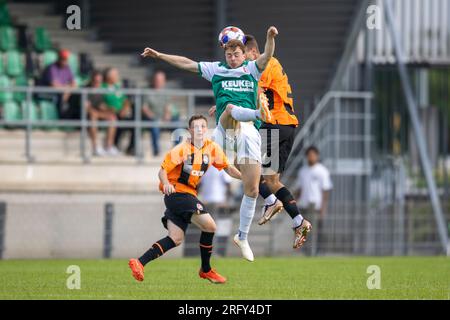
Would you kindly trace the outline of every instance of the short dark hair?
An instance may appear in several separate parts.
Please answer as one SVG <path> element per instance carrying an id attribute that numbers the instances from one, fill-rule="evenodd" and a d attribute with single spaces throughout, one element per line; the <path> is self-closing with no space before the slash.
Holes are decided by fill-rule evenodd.
<path id="1" fill-rule="evenodd" d="M 305 152 L 305 155 L 307 155 L 311 152 L 314 152 L 319 155 L 320 153 L 317 147 L 313 145 L 312 145 L 308 147 Z"/>
<path id="2" fill-rule="evenodd" d="M 197 115 L 193 115 L 189 120 L 188 124 L 189 128 L 190 128 L 193 121 L 201 119 L 205 120 L 206 123 L 208 123 L 207 119 L 204 115 L 198 114 Z"/>
<path id="3" fill-rule="evenodd" d="M 224 51 L 226 51 L 229 49 L 233 49 L 240 48 L 244 54 L 245 50 L 245 45 L 240 40 L 236 39 L 232 39 L 226 43 L 224 47 Z"/>
<path id="4" fill-rule="evenodd" d="M 245 47 L 249 49 L 253 49 L 253 48 L 257 50 L 257 52 L 260 52 L 257 40 L 256 39 L 253 35 L 248 34 L 246 35 L 245 36 L 246 40 Z"/>

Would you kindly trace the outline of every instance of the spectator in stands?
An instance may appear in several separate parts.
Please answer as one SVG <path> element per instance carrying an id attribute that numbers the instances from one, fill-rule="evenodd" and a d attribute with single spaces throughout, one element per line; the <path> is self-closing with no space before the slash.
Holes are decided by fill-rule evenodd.
<path id="1" fill-rule="evenodd" d="M 319 238 L 328 203 L 329 192 L 332 188 L 332 183 L 329 171 L 324 165 L 319 162 L 319 151 L 314 145 L 307 148 L 305 154 L 308 162 L 299 170 L 297 180 L 297 189 L 295 193 L 298 199 L 297 203 L 302 212 L 303 216 L 311 220 L 313 225 L 317 226 L 316 230 L 313 234 L 311 244 L 306 243 L 305 247 L 309 247 L 308 251 L 313 255 L 317 253 Z"/>
<path id="2" fill-rule="evenodd" d="M 68 59 L 71 52 L 65 49 L 61 49 L 58 53 L 58 60 L 46 67 L 41 78 L 40 85 L 53 87 L 54 88 L 72 88 L 76 87 L 76 82 L 73 74 L 68 64 Z M 71 94 L 67 91 L 62 94 L 53 95 L 55 101 L 57 106 L 58 114 L 59 118 L 64 119 L 79 119 L 81 114 L 79 105 L 75 106 L 69 104 L 69 98 Z"/>
<path id="3" fill-rule="evenodd" d="M 107 68 L 104 73 L 104 81 L 102 87 L 108 89 L 112 92 L 104 95 L 103 96 L 103 101 L 108 108 L 115 114 L 118 120 L 131 120 L 131 103 L 127 96 L 120 91 L 121 86 L 120 83 L 120 79 L 118 71 L 116 68 Z M 121 136 L 125 130 L 130 130 L 126 128 L 118 128 L 115 138 L 114 142 L 115 146 L 112 150 L 110 154 L 116 153 L 117 154 L 119 153 L 118 148 Z"/>
<path id="4" fill-rule="evenodd" d="M 155 123 L 158 121 L 163 120 L 166 113 L 165 109 L 169 107 L 169 98 L 165 95 L 149 95 L 145 97 L 144 102 L 142 106 L 142 115 L 141 117 L 142 121 L 151 122 Z M 150 84 L 150 88 L 157 90 L 165 88 L 166 80 L 166 74 L 162 71 L 156 71 L 153 75 Z M 154 156 L 158 156 L 160 152 L 160 128 L 158 127 L 149 128 L 151 136 L 151 142 Z M 127 151 L 128 154 L 134 154 L 134 132 L 133 130 L 131 137 L 130 145 Z"/>
<path id="5" fill-rule="evenodd" d="M 117 121 L 117 116 L 111 109 L 107 107 L 103 100 L 103 94 L 89 94 L 88 99 L 87 111 L 90 120 L 95 122 L 99 120 L 105 120 L 113 122 Z M 97 145 L 97 127 L 94 125 L 89 128 L 89 132 L 92 144 L 93 154 L 97 156 L 112 155 L 117 154 L 117 150 L 114 145 L 114 141 L 116 133 L 116 127 L 114 123 L 111 123 L 107 130 L 105 145 L 106 149 L 101 146 Z M 103 74 L 99 71 L 93 71 L 91 78 L 86 87 L 95 88 L 101 88 L 103 80 Z"/>
<path id="6" fill-rule="evenodd" d="M 180 117 L 180 113 L 178 107 L 171 101 L 173 97 L 161 94 L 153 95 L 148 97 L 147 101 L 148 109 L 160 119 L 166 122 L 174 122 L 179 121 Z M 157 90 L 161 90 L 166 89 L 167 81 L 166 73 L 161 70 L 157 70 L 153 75 L 150 84 L 150 88 Z M 177 139 L 174 143 L 175 145 L 179 143 L 180 139 Z M 171 129 L 169 131 L 173 132 L 175 130 Z"/>

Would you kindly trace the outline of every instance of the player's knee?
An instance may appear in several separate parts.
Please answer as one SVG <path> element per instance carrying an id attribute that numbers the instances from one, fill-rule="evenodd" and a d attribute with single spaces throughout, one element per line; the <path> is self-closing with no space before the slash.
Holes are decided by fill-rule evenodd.
<path id="1" fill-rule="evenodd" d="M 211 233 L 215 233 L 217 228 L 215 223 L 216 222 L 212 221 L 208 223 L 205 227 L 203 231 Z"/>
<path id="2" fill-rule="evenodd" d="M 182 245 L 181 244 L 183 241 L 183 236 L 181 235 L 170 235 L 170 237 L 173 241 L 176 246 Z"/>
<path id="3" fill-rule="evenodd" d="M 227 104 L 226 109 L 225 107 L 225 111 L 227 114 L 231 114 L 231 112 L 234 106 L 231 104 Z"/>
<path id="4" fill-rule="evenodd" d="M 278 177 L 275 173 L 274 175 L 268 175 L 264 176 L 264 179 L 266 183 L 269 187 L 270 189 L 270 186 L 275 186 L 279 181 Z"/>
<path id="5" fill-rule="evenodd" d="M 248 186 L 244 191 L 245 195 L 249 197 L 256 198 L 258 197 L 259 189 L 257 185 L 253 185 L 255 186 Z"/>

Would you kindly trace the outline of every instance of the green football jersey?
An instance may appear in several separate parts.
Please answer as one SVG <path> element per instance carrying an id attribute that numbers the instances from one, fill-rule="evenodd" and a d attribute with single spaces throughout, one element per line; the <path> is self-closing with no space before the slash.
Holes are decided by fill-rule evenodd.
<path id="1" fill-rule="evenodd" d="M 255 110 L 257 106 L 258 82 L 262 73 L 257 66 L 255 61 L 245 61 L 240 67 L 233 69 L 223 62 L 202 62 L 198 63 L 199 74 L 204 78 L 212 83 L 212 87 L 216 101 L 216 125 L 227 104 L 233 104 L 238 106 Z M 261 120 L 254 121 L 255 127 L 259 129 L 261 125 Z"/>

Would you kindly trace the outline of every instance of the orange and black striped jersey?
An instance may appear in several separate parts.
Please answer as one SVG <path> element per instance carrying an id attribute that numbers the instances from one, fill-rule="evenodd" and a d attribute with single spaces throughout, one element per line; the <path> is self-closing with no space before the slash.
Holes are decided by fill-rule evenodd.
<path id="1" fill-rule="evenodd" d="M 220 170 L 229 167 L 229 162 L 221 147 L 210 139 L 207 139 L 202 148 L 197 148 L 188 140 L 178 145 L 167 153 L 160 167 L 165 170 L 168 176 L 168 180 L 175 188 L 176 192 L 187 193 L 197 196 L 197 188 L 201 178 L 211 165 Z M 160 191 L 163 191 L 163 186 L 160 182 L 159 187 Z"/>
<path id="2" fill-rule="evenodd" d="M 262 75 L 259 82 L 259 87 L 263 89 L 269 101 L 269 107 L 271 110 L 273 117 L 270 123 L 274 124 L 289 125 L 298 125 L 298 120 L 294 113 L 292 91 L 288 81 L 288 77 L 284 71 L 282 66 L 276 58 L 272 57 Z"/>

